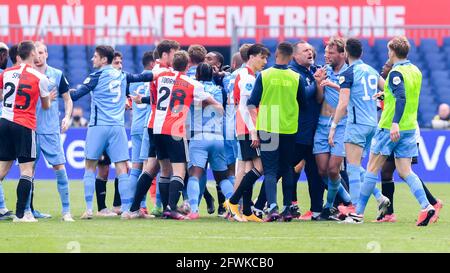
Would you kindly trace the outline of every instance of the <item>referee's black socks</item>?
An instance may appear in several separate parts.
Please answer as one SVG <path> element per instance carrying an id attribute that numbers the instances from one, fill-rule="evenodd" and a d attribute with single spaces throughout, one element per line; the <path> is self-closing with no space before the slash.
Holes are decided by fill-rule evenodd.
<path id="1" fill-rule="evenodd" d="M 98 211 L 102 211 L 101 210 L 106 208 L 106 204 L 105 202 L 106 198 L 107 180 L 104 180 L 98 177 L 97 176 L 95 183 L 96 200 L 97 200 Z"/>

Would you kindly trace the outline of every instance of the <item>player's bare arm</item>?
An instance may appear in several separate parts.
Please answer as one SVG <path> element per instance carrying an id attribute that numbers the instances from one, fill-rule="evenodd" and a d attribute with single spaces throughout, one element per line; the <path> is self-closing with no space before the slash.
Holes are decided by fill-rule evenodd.
<path id="1" fill-rule="evenodd" d="M 68 129 L 70 126 L 70 118 L 72 113 L 73 107 L 73 102 L 68 92 L 67 92 L 62 95 L 62 96 L 64 103 L 65 114 L 64 117 L 61 122 L 61 133 L 65 133 Z"/>
<path id="2" fill-rule="evenodd" d="M 346 114 L 346 110 L 349 102 L 350 94 L 350 89 L 348 88 L 341 88 L 339 94 L 339 100 L 338 105 L 336 109 L 332 124 L 330 130 L 328 141 L 330 146 L 334 147 L 334 136 L 337 125 L 345 114 Z"/>

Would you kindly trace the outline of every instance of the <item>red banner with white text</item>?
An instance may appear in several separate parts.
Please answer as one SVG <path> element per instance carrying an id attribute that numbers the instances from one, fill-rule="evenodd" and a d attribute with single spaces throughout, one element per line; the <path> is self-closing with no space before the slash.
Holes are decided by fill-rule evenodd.
<path id="1" fill-rule="evenodd" d="M 133 44 L 152 43 L 162 38 L 174 39 L 185 45 L 196 43 L 219 46 L 230 45 L 234 25 L 239 26 L 236 33 L 238 37 L 259 39 L 263 37 L 270 38 L 326 37 L 337 34 L 341 35 L 374 38 L 405 34 L 413 38 L 424 37 L 440 38 L 450 35 L 449 30 L 442 27 L 450 25 L 450 1 L 436 0 L 421 1 L 417 0 L 347 0 L 343 1 L 329 0 L 298 1 L 294 0 L 219 0 L 213 1 L 199 0 L 145 1 L 129 0 L 125 1 L 117 0 L 102 1 L 98 0 L 48 0 L 44 1 L 26 0 L 18 0 L 12 1 L 0 0 L 0 40 L 12 43 L 25 39 L 44 39 L 50 43 L 68 43 L 95 44 L 109 40 L 117 44 Z M 414 29 L 407 26 L 431 26 L 425 30 L 420 27 Z M 255 26 L 273 26 L 262 30 Z"/>

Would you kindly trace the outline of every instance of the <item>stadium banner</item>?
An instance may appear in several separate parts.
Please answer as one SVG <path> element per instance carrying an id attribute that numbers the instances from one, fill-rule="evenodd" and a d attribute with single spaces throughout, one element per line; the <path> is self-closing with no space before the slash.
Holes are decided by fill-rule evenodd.
<path id="1" fill-rule="evenodd" d="M 423 180 L 427 182 L 445 182 L 450 183 L 450 130 L 443 131 L 439 130 L 422 130 L 419 147 L 419 163 L 413 166 L 414 172 Z M 66 133 L 61 135 L 61 139 L 66 157 L 66 167 L 69 179 L 74 180 L 79 180 L 83 178 L 84 170 L 84 154 L 85 140 L 87 128 L 71 128 Z M 49 179 L 54 180 L 55 176 L 51 166 L 41 157 L 38 162 L 36 170 L 36 179 Z M 13 167 L 6 179 L 17 179 L 20 177 L 18 167 L 15 163 Z M 110 172 L 110 178 L 114 178 L 115 172 L 113 165 L 111 165 Z M 304 181 L 306 178 L 303 171 L 300 180 Z M 129 141 L 129 151 L 131 157 L 131 141 Z M 208 179 L 214 180 L 210 171 Z M 363 167 L 367 165 L 367 159 L 364 160 Z M 130 140 L 129 130 L 127 130 L 128 137 Z M 395 181 L 399 181 L 398 176 Z"/>
<path id="2" fill-rule="evenodd" d="M 440 39 L 449 33 L 434 31 L 422 31 L 416 35 L 402 27 L 413 25 L 448 25 L 448 12 L 450 8 L 450 1 L 434 0 L 421 1 L 417 0 L 347 0 L 343 1 L 327 0 L 307 0 L 303 1 L 283 0 L 217 0 L 213 2 L 205 0 L 174 0 L 170 1 L 156 0 L 151 1 L 131 0 L 110 0 L 105 2 L 98 0 L 49 0 L 38 2 L 34 0 L 18 0 L 12 1 L 0 0 L 0 40 L 16 42 L 24 38 L 44 39 L 48 43 L 69 43 L 96 44 L 108 41 L 117 44 L 140 44 L 157 42 L 157 37 L 174 39 L 185 45 L 196 43 L 217 46 L 229 46 L 233 32 L 233 25 L 244 27 L 239 29 L 236 37 L 258 38 L 328 37 L 336 34 L 375 38 L 388 37 L 400 34 L 418 37 L 431 37 Z M 268 25 L 273 27 L 263 33 L 255 25 Z"/>

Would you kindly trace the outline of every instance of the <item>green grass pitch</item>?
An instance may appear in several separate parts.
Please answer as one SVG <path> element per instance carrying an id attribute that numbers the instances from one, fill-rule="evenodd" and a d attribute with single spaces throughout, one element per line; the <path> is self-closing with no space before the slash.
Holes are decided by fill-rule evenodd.
<path id="1" fill-rule="evenodd" d="M 60 203 L 55 181 L 37 181 L 35 185 L 35 206 L 38 210 L 52 214 L 52 219 L 41 220 L 37 223 L 12 223 L 12 221 L 0 221 L 0 233 L 2 237 L 0 245 L 0 252 L 159 252 L 304 252 L 364 252 L 450 252 L 450 210 L 447 206 L 450 202 L 450 184 L 427 184 L 434 195 L 445 202 L 439 221 L 427 227 L 415 227 L 419 207 L 405 183 L 396 183 L 395 202 L 395 209 L 398 219 L 398 223 L 371 223 L 375 216 L 375 201 L 372 197 L 366 212 L 365 223 L 361 225 L 346 225 L 333 222 L 303 222 L 295 221 L 288 223 L 243 223 L 229 222 L 214 215 L 208 215 L 203 200 L 201 207 L 201 219 L 194 221 L 181 221 L 155 219 L 126 221 L 118 218 L 109 219 L 97 218 L 90 220 L 80 220 L 79 217 L 84 210 L 83 186 L 80 181 L 71 181 L 70 186 L 70 195 L 72 213 L 76 223 L 65 223 L 60 220 Z M 5 181 L 4 186 L 8 209 L 15 210 L 16 190 L 16 181 Z M 300 206 L 302 213 L 309 208 L 309 202 L 306 183 L 298 183 L 298 190 Z M 112 205 L 113 183 L 108 183 L 107 205 Z M 215 195 L 214 184 L 208 183 L 209 191 Z M 281 187 L 278 194 L 281 201 Z"/>

